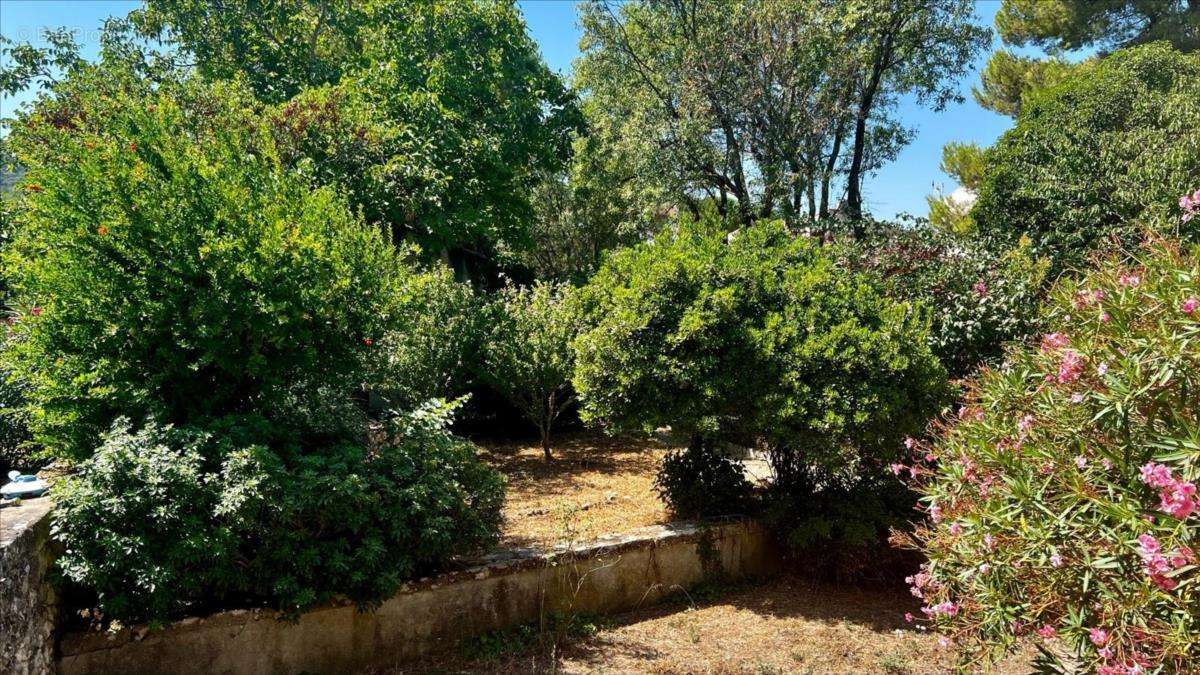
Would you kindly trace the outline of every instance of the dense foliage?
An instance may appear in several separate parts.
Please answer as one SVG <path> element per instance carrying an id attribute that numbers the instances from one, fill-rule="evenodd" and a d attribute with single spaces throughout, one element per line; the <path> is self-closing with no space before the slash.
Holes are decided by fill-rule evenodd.
<path id="1" fill-rule="evenodd" d="M 356 220 L 332 190 L 312 190 L 281 169 L 265 127 L 255 121 L 254 106 L 235 86 L 188 84 L 151 94 L 97 77 L 79 80 L 75 91 L 41 107 L 12 132 L 15 150 L 28 170 L 15 216 L 18 233 L 5 258 L 18 316 L 7 360 L 17 377 L 28 384 L 35 435 L 56 454 L 84 459 L 117 416 L 194 424 L 232 414 L 261 414 L 280 437 L 303 430 L 311 443 L 342 433 L 353 391 L 362 384 L 364 360 L 392 317 L 391 302 L 404 270 L 391 243 Z"/>
<path id="2" fill-rule="evenodd" d="M 572 134 L 582 123 L 572 92 L 545 66 L 514 3 L 467 0 L 376 0 L 342 3 L 296 0 L 270 3 L 205 0 L 150 0 L 132 21 L 143 35 L 166 38 L 194 61 L 201 74 L 210 79 L 245 78 L 259 99 L 280 105 L 280 128 L 305 155 L 315 158 L 312 170 L 323 183 L 331 182 L 346 190 L 354 206 L 363 208 L 367 218 L 417 242 L 431 255 L 452 254 L 465 268 L 489 273 L 512 251 L 526 245 L 531 193 L 543 172 L 560 170 L 569 156 Z"/>
<path id="3" fill-rule="evenodd" d="M 782 218 L 792 224 L 827 217 L 844 189 L 844 209 L 855 219 L 862 213 L 862 179 L 894 158 L 912 136 L 892 113 L 903 95 L 936 109 L 959 96 L 953 81 L 966 70 L 976 53 L 986 45 L 991 32 L 972 21 L 972 4 L 963 0 L 846 0 L 837 4 L 815 0 L 772 0 L 689 2 L 618 2 L 599 0 L 581 5 L 582 56 L 576 68 L 578 85 L 590 94 L 593 125 L 630 154 L 631 182 L 698 216 L 703 201 L 741 225 L 760 218 Z"/>
<path id="4" fill-rule="evenodd" d="M 572 343 L 582 328 L 580 312 L 571 297 L 571 287 L 552 283 L 538 283 L 526 288 L 509 287 L 497 293 L 488 315 L 489 327 L 485 347 L 483 374 L 485 379 L 508 399 L 538 430 L 545 458 L 551 459 L 551 434 L 554 423 L 576 398 L 570 384 L 575 362 Z"/>
<path id="5" fill-rule="evenodd" d="M 1104 672 L 1186 672 L 1200 659 L 1195 548 L 1198 544 L 1196 480 L 1200 479 L 1200 427 L 1197 408 L 1200 367 L 1200 258 L 1159 241 L 1132 263 L 1114 259 L 1080 280 L 1063 282 L 1053 293 L 1040 346 L 1016 350 L 1004 367 L 984 372 L 972 388 L 966 405 L 930 448 L 916 448 L 910 472 L 924 485 L 922 502 L 931 520 L 916 538 L 930 560 L 912 582 L 930 620 L 964 646 L 993 657 L 1024 634 L 1036 634 L 1047 648 L 1044 659 L 1079 660 L 1083 669 Z"/>
<path id="6" fill-rule="evenodd" d="M 357 442 L 334 443 L 286 462 L 275 449 L 256 443 L 254 430 L 235 426 L 198 428 L 161 426 L 151 422 L 132 432 L 127 420 L 117 422 L 93 456 L 55 487 L 54 533 L 66 548 L 60 564 L 66 577 L 92 593 L 108 618 L 165 620 L 182 612 L 261 602 L 291 613 L 338 595 L 369 605 L 389 596 L 404 579 L 428 572 L 451 555 L 475 551 L 495 541 L 504 486 L 498 474 L 476 461 L 473 446 L 443 430 L 450 417 L 445 407 L 426 407 L 411 415 L 388 421 L 386 437 L 374 449 Z"/>
<path id="7" fill-rule="evenodd" d="M 926 347 L 926 322 L 911 306 L 886 301 L 865 277 L 839 268 L 813 240 L 792 236 L 779 222 L 762 222 L 727 235 L 712 223 L 684 224 L 678 232 L 613 255 L 581 293 L 592 323 L 576 342 L 578 362 L 574 381 L 583 403 L 582 417 L 619 428 L 668 426 L 692 439 L 693 449 L 720 438 L 760 442 L 770 450 L 776 471 L 784 481 L 811 463 L 843 468 L 882 463 L 897 452 L 905 433 L 916 433 L 937 409 L 946 390 L 945 372 Z"/>
<path id="8" fill-rule="evenodd" d="M 972 215 L 980 231 L 1005 236 L 1014 241 L 1023 235 L 1031 237 L 1036 255 L 1051 257 L 1055 270 L 1083 265 L 1089 251 L 1108 244 L 1135 245 L 1140 231 L 1134 223 L 1156 218 L 1177 222 L 1177 195 L 1192 188 L 1200 169 L 1200 53 L 1184 55 L 1161 43 L 1122 51 L 1080 69 L 1059 85 L 1038 93 L 1026 102 L 1016 123 L 987 154 L 984 176 Z M 1179 228 L 1186 239 L 1196 236 L 1195 223 Z"/>
<path id="9" fill-rule="evenodd" d="M 93 592 L 107 619 L 163 619 L 200 604 L 264 603 L 291 612 L 339 594 L 366 604 L 387 597 L 403 579 L 491 542 L 498 528 L 503 481 L 474 457 L 473 447 L 444 431 L 450 414 L 441 406 L 397 414 L 369 434 L 365 394 L 393 383 L 377 377 L 390 356 L 407 347 L 427 370 L 406 374 L 410 394 L 442 383 L 427 372 L 451 367 L 455 360 L 411 342 L 383 352 L 380 342 L 440 319 L 429 307 L 451 305 L 451 319 L 472 298 L 445 275 L 417 273 L 382 231 L 364 224 L 332 188 L 314 188 L 285 168 L 263 110 L 240 86 L 190 80 L 151 89 L 101 70 L 82 75 L 30 113 L 12 133 L 13 146 L 27 170 L 15 210 L 17 235 L 4 260 L 18 315 L 4 363 L 27 391 L 30 426 L 49 454 L 76 462 L 77 474 L 57 485 L 56 530 L 65 547 L 62 566 L 68 578 Z"/>
<path id="10" fill-rule="evenodd" d="M 724 454 L 710 444 L 671 452 L 665 456 L 655 480 L 655 487 L 660 497 L 674 515 L 686 518 L 708 517 L 746 514 L 753 509 L 753 487 L 744 475 L 742 465 Z"/>
<path id="11" fill-rule="evenodd" d="M 370 382 L 374 392 L 387 407 L 407 410 L 432 398 L 451 400 L 468 394 L 479 362 L 478 352 L 483 339 L 481 300 L 468 284 L 455 281 L 451 272 L 442 266 L 410 276 L 389 301 L 396 303 L 395 320 L 376 343 L 370 361 Z"/>
<path id="12" fill-rule="evenodd" d="M 1043 294 L 1047 263 L 1033 259 L 1029 244 L 1022 242 L 1007 251 L 1002 243 L 975 236 L 942 232 L 928 227 L 881 224 L 862 238 L 840 240 L 837 247 L 846 266 L 878 275 L 888 297 L 924 304 L 930 311 L 929 345 L 953 377 L 963 377 L 982 364 L 997 361 L 1007 342 L 1022 340 L 1034 333 L 1038 324 L 1038 305 Z"/>

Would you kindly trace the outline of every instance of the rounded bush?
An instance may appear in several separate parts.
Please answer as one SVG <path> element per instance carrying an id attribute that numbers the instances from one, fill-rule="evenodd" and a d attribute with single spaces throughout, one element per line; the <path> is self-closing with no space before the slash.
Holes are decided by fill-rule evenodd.
<path id="1" fill-rule="evenodd" d="M 377 230 L 363 226 L 333 189 L 312 189 L 281 168 L 268 132 L 249 96 L 235 85 L 170 84 L 149 92 L 99 74 L 72 80 L 71 89 L 37 107 L 12 130 L 12 145 L 27 172 L 14 208 L 17 234 L 4 259 L 18 315 L 5 363 L 27 388 L 32 432 L 52 455 L 86 459 L 117 416 L 194 426 L 229 414 L 260 413 L 271 421 L 276 437 L 316 444 L 348 434 L 347 424 L 358 418 L 353 397 L 362 386 L 366 359 L 394 319 L 397 286 L 407 273 L 396 249 Z"/>
<path id="2" fill-rule="evenodd" d="M 925 318 L 908 305 L 884 299 L 867 276 L 841 270 L 817 241 L 792 235 L 780 222 L 763 222 L 728 235 L 715 224 L 682 224 L 680 231 L 613 255 L 580 294 L 591 325 L 576 341 L 577 362 L 574 383 L 581 396 L 583 418 L 621 428 L 670 428 L 694 440 L 725 439 L 766 446 L 781 477 L 812 463 L 841 467 L 880 466 L 896 454 L 906 433 L 916 433 L 937 410 L 947 391 L 945 373 L 927 347 Z"/>
<path id="3" fill-rule="evenodd" d="M 655 478 L 655 487 L 660 497 L 675 516 L 687 518 L 747 514 L 752 506 L 752 486 L 745 477 L 741 465 L 707 444 L 667 453 Z"/>
<path id="4" fill-rule="evenodd" d="M 931 620 L 976 656 L 992 656 L 1024 635 L 1035 635 L 1047 648 L 1044 660 L 1077 661 L 1082 668 L 1109 672 L 1186 671 L 1200 660 L 1200 598 L 1194 549 L 1200 544 L 1195 484 L 1200 472 L 1200 258 L 1159 241 L 1134 262 L 1110 261 L 1081 280 L 1063 282 L 1053 291 L 1040 344 L 1015 351 L 1001 369 L 985 371 L 971 387 L 967 402 L 930 448 L 917 448 L 910 472 L 918 477 L 930 523 L 915 535 L 929 562 L 911 581 Z"/>

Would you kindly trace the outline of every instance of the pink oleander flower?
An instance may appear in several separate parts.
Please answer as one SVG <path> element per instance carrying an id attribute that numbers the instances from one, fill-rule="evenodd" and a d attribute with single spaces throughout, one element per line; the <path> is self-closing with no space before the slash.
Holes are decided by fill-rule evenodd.
<path id="1" fill-rule="evenodd" d="M 957 536 L 962 533 L 963 529 L 960 523 L 954 521 L 949 527 L 949 531 L 951 535 Z"/>
<path id="2" fill-rule="evenodd" d="M 1063 559 L 1059 553 L 1056 552 L 1051 555 L 1049 559 L 1051 566 L 1055 568 L 1059 568 L 1063 566 Z"/>
<path id="3" fill-rule="evenodd" d="M 1018 430 L 1023 434 L 1027 433 L 1034 425 L 1034 416 L 1027 414 L 1018 419 Z"/>
<path id="4" fill-rule="evenodd" d="M 990 534 L 984 534 L 983 541 L 988 550 L 994 550 L 996 545 L 994 536 Z"/>
<path id="5" fill-rule="evenodd" d="M 1088 461 L 1084 456 L 1080 455 L 1075 458 L 1074 462 L 1078 469 L 1083 469 L 1087 467 Z"/>
<path id="6" fill-rule="evenodd" d="M 1058 371 L 1057 380 L 1060 383 L 1069 383 L 1078 379 L 1081 375 L 1083 371 L 1083 359 L 1078 353 L 1072 350 L 1066 350 L 1063 353 Z"/>
<path id="7" fill-rule="evenodd" d="M 1091 628 L 1089 631 L 1089 638 L 1093 645 L 1098 647 L 1102 647 L 1106 645 L 1110 638 L 1108 631 L 1102 628 Z"/>
<path id="8" fill-rule="evenodd" d="M 940 506 L 936 504 L 930 505 L 929 513 L 931 520 L 935 523 L 939 523 L 942 518 L 942 510 Z"/>
<path id="9" fill-rule="evenodd" d="M 988 293 L 988 285 L 982 280 L 978 280 L 972 287 L 973 291 L 980 297 L 986 297 Z"/>
<path id="10" fill-rule="evenodd" d="M 1078 404 L 1084 400 L 1084 393 L 1073 393 L 1070 398 L 1071 403 Z"/>
<path id="11" fill-rule="evenodd" d="M 907 612 L 903 615 L 906 623 L 911 623 L 913 622 L 915 617 L 914 617 L 912 613 L 908 612 Z"/>
<path id="12" fill-rule="evenodd" d="M 988 563 L 982 563 L 979 568 L 979 572 L 982 574 L 986 574 L 990 571 L 991 567 Z"/>
<path id="13" fill-rule="evenodd" d="M 1043 335 L 1041 343 L 1041 349 L 1046 350 L 1058 349 L 1065 347 L 1069 344 L 1069 339 L 1064 333 L 1055 332 Z"/>
<path id="14" fill-rule="evenodd" d="M 893 463 L 889 466 L 891 470 L 894 475 L 899 476 L 902 474 L 906 467 L 902 464 L 898 463 Z"/>
<path id="15" fill-rule="evenodd" d="M 1139 543 L 1139 553 L 1143 556 L 1153 555 L 1159 553 L 1161 549 L 1160 545 L 1156 538 L 1149 534 L 1142 534 L 1137 539 Z"/>
<path id="16" fill-rule="evenodd" d="M 1113 465 L 1109 459 L 1105 458 L 1100 461 L 1105 470 L 1111 470 Z"/>
<path id="17" fill-rule="evenodd" d="M 1099 318 L 1102 323 L 1110 323 L 1111 319 L 1110 315 L 1106 312 L 1102 312 Z"/>
<path id="18" fill-rule="evenodd" d="M 916 440 L 909 436 L 905 436 L 904 445 L 906 449 L 911 450 L 916 446 Z"/>
<path id="19" fill-rule="evenodd" d="M 1122 287 L 1135 288 L 1140 285 L 1140 275 L 1129 273 L 1119 275 L 1118 282 Z"/>
<path id="20" fill-rule="evenodd" d="M 1097 373 L 1102 376 L 1108 372 L 1109 365 L 1105 362 L 1100 364 L 1097 368 Z"/>
<path id="21" fill-rule="evenodd" d="M 1176 481 L 1172 484 L 1163 488 L 1160 493 L 1160 510 L 1171 515 L 1176 518 L 1182 520 L 1188 517 L 1197 507 L 1196 489 L 1193 483 L 1181 481 Z"/>
<path id="22" fill-rule="evenodd" d="M 1056 630 L 1053 626 L 1046 624 L 1037 629 L 1036 632 L 1039 636 L 1045 639 L 1051 639 L 1057 636 Z"/>
<path id="23" fill-rule="evenodd" d="M 1170 469 L 1164 465 L 1152 462 L 1149 462 L 1140 468 L 1141 478 L 1142 482 L 1152 487 L 1161 488 L 1170 485 L 1174 480 Z"/>
<path id="24" fill-rule="evenodd" d="M 1200 307 L 1200 300 L 1195 297 L 1189 297 L 1182 302 L 1180 306 L 1181 311 L 1186 314 L 1191 314 L 1196 311 L 1197 307 Z"/>
<path id="25" fill-rule="evenodd" d="M 1108 661 L 1112 659 L 1112 652 L 1111 648 L 1107 647 L 1103 647 L 1096 652 L 1102 658 Z"/>
<path id="26" fill-rule="evenodd" d="M 957 615 L 959 608 L 956 604 L 950 601 L 945 601 L 932 607 L 931 612 L 936 615 L 939 614 L 953 617 Z"/>

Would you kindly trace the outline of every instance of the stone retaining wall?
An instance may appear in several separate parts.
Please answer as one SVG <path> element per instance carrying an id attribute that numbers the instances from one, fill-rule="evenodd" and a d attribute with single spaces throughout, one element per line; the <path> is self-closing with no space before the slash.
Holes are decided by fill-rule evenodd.
<path id="1" fill-rule="evenodd" d="M 405 660 L 486 632 L 531 622 L 551 612 L 612 613 L 640 607 L 706 579 L 764 576 L 775 572 L 778 558 L 762 528 L 751 521 L 708 525 L 680 524 L 645 528 L 569 550 L 501 552 L 468 569 L 409 584 L 375 611 L 360 612 L 350 605 L 333 605 L 306 612 L 295 622 L 282 622 L 275 613 L 264 611 L 228 611 L 205 618 L 185 619 L 158 631 L 136 626 L 113 634 L 73 634 L 61 639 L 59 669 L 65 675 L 104 673 L 329 673 L 395 666 Z"/>
<path id="2" fill-rule="evenodd" d="M 50 498 L 22 500 L 19 505 L 0 505 L 0 673 L 19 675 L 49 673 L 54 666 L 54 634 L 57 616 L 57 601 L 52 585 L 46 582 L 45 576 L 55 556 L 49 537 Z"/>

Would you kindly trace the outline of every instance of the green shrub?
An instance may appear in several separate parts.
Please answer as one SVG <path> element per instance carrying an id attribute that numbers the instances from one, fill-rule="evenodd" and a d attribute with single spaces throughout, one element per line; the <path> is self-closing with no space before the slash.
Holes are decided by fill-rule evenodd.
<path id="1" fill-rule="evenodd" d="M 920 458 L 910 470 L 919 477 L 931 522 L 915 538 L 929 561 L 912 582 L 936 625 L 977 656 L 994 656 L 1026 633 L 1039 635 L 1050 654 L 1080 660 L 1081 669 L 1117 673 L 1138 664 L 1142 672 L 1186 672 L 1200 660 L 1200 599 L 1194 550 L 1200 543 L 1194 482 L 1200 478 L 1200 303 L 1200 258 L 1157 242 L 1133 264 L 1112 260 L 1081 280 L 1063 282 L 1052 292 L 1041 346 L 1016 350 L 1002 368 L 985 371 L 973 385 L 966 405 L 932 445 L 915 453 L 937 460 L 933 467 Z"/>
<path id="2" fill-rule="evenodd" d="M 55 485 L 54 533 L 66 548 L 60 564 L 67 578 L 93 593 L 106 618 L 125 620 L 166 620 L 184 611 L 263 603 L 293 613 L 339 594 L 368 606 L 392 594 L 403 580 L 429 572 L 451 556 L 478 551 L 495 541 L 503 495 L 503 478 L 476 458 L 472 445 L 445 432 L 449 408 L 433 404 L 389 423 L 386 439 L 373 449 L 348 441 L 305 454 L 289 464 L 253 438 L 261 435 L 258 422 L 240 419 L 205 431 L 146 423 L 136 432 L 120 420 L 93 456 L 79 464 L 77 472 Z"/>
<path id="3" fill-rule="evenodd" d="M 16 209 L 17 237 L 5 257 L 18 315 L 3 363 L 28 390 L 27 409 L 35 435 L 52 455 L 76 462 L 78 473 L 55 489 L 60 506 L 55 517 L 66 576 L 96 594 L 97 604 L 109 618 L 161 620 L 190 609 L 252 602 L 294 612 L 339 594 L 367 605 L 385 598 L 405 578 L 428 572 L 454 555 L 479 549 L 495 539 L 503 490 L 499 474 L 476 460 L 472 446 L 445 431 L 450 412 L 439 404 L 369 429 L 363 400 L 382 356 L 381 341 L 456 314 L 465 293 L 446 276 L 414 274 L 399 251 L 378 229 L 364 225 L 331 188 L 314 189 L 282 167 L 260 109 L 237 84 L 166 83 L 152 92 L 98 71 L 73 79 L 13 128 L 14 146 L 28 171 Z M 438 372 L 447 360 L 426 352 L 411 358 Z M 410 378 L 427 384 L 424 371 Z"/>
<path id="4" fill-rule="evenodd" d="M 849 268 L 876 274 L 882 279 L 885 293 L 893 299 L 918 303 L 930 308 L 929 346 L 953 377 L 966 376 L 980 365 L 998 361 L 1006 342 L 1023 340 L 1037 331 L 1037 309 L 1044 294 L 1047 261 L 1034 259 L 1027 240 L 1012 247 L 994 239 L 965 234 L 958 235 L 920 226 L 885 225 L 870 230 L 865 238 L 838 241 L 838 254 Z"/>
<path id="5" fill-rule="evenodd" d="M 947 393 L 946 375 L 927 347 L 927 322 L 909 306 L 886 301 L 866 276 L 840 269 L 816 241 L 792 236 L 780 223 L 759 223 L 728 236 L 712 225 L 685 225 L 676 233 L 613 255 L 581 293 L 591 327 L 576 340 L 577 366 L 574 383 L 581 396 L 583 418 L 620 428 L 669 426 L 690 439 L 689 446 L 697 451 L 713 440 L 725 439 L 766 448 L 780 483 L 790 483 L 814 465 L 833 471 L 877 472 L 899 454 L 905 434 L 915 434 L 939 408 Z"/>
<path id="6" fill-rule="evenodd" d="M 490 326 L 484 349 L 484 378 L 514 405 L 538 428 L 545 458 L 551 460 L 551 431 L 556 420 L 575 399 L 570 380 L 575 364 L 572 343 L 581 330 L 581 315 L 571 299 L 569 286 L 540 282 L 528 288 L 509 287 L 497 293 L 489 312 Z"/>
<path id="7" fill-rule="evenodd" d="M 1001 234 L 1014 240 L 1023 235 L 1031 237 L 1036 255 L 1052 257 L 1055 272 L 1084 264 L 1089 251 L 1114 243 L 1135 247 L 1140 233 L 1135 223 L 1175 218 L 1178 194 L 1195 189 L 1194 180 L 1200 173 L 1200 53 L 1181 54 L 1162 42 L 1113 53 L 1096 63 L 1075 68 L 1063 82 L 1040 91 L 1025 102 L 1016 123 L 987 153 L 985 170 L 977 202 L 971 213 L 981 232 Z M 1194 223 L 1180 228 L 1188 238 L 1195 238 L 1197 231 Z"/>
<path id="8" fill-rule="evenodd" d="M 390 407 L 409 409 L 432 398 L 455 399 L 468 394 L 474 372 L 477 368 L 482 335 L 480 302 L 470 285 L 454 280 L 452 273 L 442 265 L 431 270 L 410 276 L 393 298 L 396 304 L 396 319 L 376 345 L 372 360 L 371 385 Z"/>
<path id="9" fill-rule="evenodd" d="M 52 454 L 79 459 L 89 456 L 116 416 L 202 427 L 204 419 L 255 411 L 269 418 L 278 438 L 298 436 L 315 445 L 343 435 L 356 414 L 351 395 L 362 386 L 365 360 L 394 317 L 395 290 L 407 273 L 391 243 L 357 220 L 332 189 L 311 190 L 281 168 L 252 101 L 234 85 L 171 84 L 151 93 L 108 82 L 99 73 L 36 109 L 12 129 L 13 145 L 27 172 L 16 210 L 17 235 L 4 260 L 19 315 L 6 363 L 28 388 L 33 434 Z"/>
<path id="10" fill-rule="evenodd" d="M 747 514 L 753 506 L 753 488 L 744 475 L 741 464 L 728 458 L 710 445 L 703 445 L 667 454 L 655 479 L 655 487 L 660 497 L 674 515 L 687 518 Z"/>

